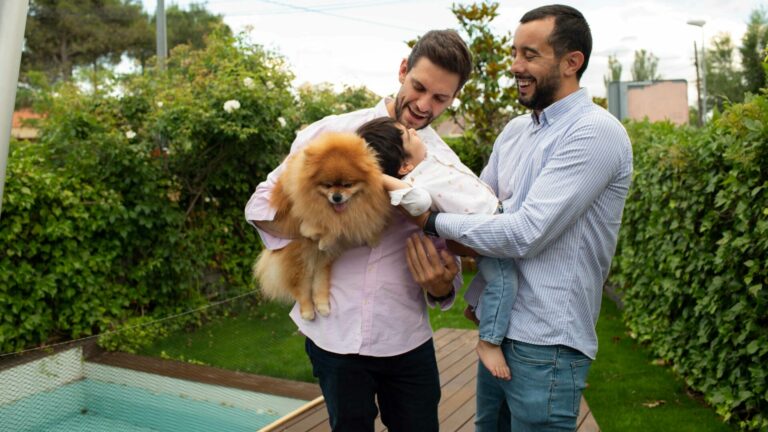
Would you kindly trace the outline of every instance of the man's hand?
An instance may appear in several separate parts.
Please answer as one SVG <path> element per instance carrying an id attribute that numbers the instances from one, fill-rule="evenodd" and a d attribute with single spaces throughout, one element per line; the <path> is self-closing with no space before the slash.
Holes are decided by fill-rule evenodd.
<path id="1" fill-rule="evenodd" d="M 405 217 L 421 229 L 423 230 L 425 224 L 431 212 L 428 210 L 420 215 L 414 216 L 409 213 L 403 207 L 399 206 L 397 207 Z"/>
<path id="2" fill-rule="evenodd" d="M 457 242 L 451 240 L 447 240 L 446 243 L 448 249 L 454 254 L 459 256 L 472 257 L 476 257 L 479 255 L 474 250 L 469 247 Z"/>
<path id="3" fill-rule="evenodd" d="M 445 250 L 438 252 L 432 241 L 420 234 L 413 234 L 407 241 L 407 263 L 414 280 L 425 290 L 435 297 L 441 297 L 449 294 L 453 288 L 453 281 L 459 270 L 453 254 Z"/>

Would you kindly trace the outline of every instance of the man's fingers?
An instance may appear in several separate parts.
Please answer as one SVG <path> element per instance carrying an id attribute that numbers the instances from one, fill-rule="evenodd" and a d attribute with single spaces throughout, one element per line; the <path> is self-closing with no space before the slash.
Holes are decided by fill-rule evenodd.
<path id="1" fill-rule="evenodd" d="M 449 252 L 445 250 L 440 251 L 444 263 L 447 270 L 452 278 L 459 270 L 458 265 L 457 265 L 453 255 Z"/>
<path id="2" fill-rule="evenodd" d="M 419 253 L 418 250 L 417 243 L 411 236 L 407 240 L 407 251 L 406 253 L 407 263 L 412 275 L 417 283 L 422 283 L 424 279 L 424 269 L 421 261 L 418 257 Z"/>

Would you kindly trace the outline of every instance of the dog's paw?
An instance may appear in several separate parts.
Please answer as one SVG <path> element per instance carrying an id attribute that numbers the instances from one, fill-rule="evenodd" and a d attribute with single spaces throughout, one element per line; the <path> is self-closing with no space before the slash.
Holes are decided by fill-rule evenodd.
<path id="1" fill-rule="evenodd" d="M 325 317 L 329 316 L 330 312 L 330 304 L 328 303 L 317 303 L 316 306 L 317 311 L 321 316 Z"/>
<path id="2" fill-rule="evenodd" d="M 309 310 L 307 311 L 301 311 L 301 316 L 303 320 L 308 321 L 312 321 L 315 319 L 315 315 L 314 310 Z"/>

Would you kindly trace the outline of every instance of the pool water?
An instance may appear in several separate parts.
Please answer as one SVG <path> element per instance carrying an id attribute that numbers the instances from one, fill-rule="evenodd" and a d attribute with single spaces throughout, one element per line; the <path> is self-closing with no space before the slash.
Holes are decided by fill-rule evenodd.
<path id="1" fill-rule="evenodd" d="M 277 412 L 270 410 L 242 408 L 229 403 L 195 399 L 182 393 L 174 394 L 86 378 L 61 386 L 56 389 L 35 394 L 9 404 L 0 405 L 0 431 L 27 432 L 37 431 L 78 432 L 104 431 L 117 432 L 147 432 L 151 431 L 174 432 L 219 431 L 226 432 L 255 431 L 281 417 Z"/>

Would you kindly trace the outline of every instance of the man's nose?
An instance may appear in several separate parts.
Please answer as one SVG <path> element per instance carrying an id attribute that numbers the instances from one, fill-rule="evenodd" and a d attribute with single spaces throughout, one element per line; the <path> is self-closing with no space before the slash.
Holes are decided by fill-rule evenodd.
<path id="1" fill-rule="evenodd" d="M 429 112 L 431 104 L 431 96 L 427 95 L 423 95 L 416 100 L 416 105 L 419 111 L 419 114 L 424 114 Z"/>
<path id="2" fill-rule="evenodd" d="M 519 56 L 512 59 L 511 71 L 513 74 L 522 73 L 524 70 L 523 63 L 525 62 Z"/>

